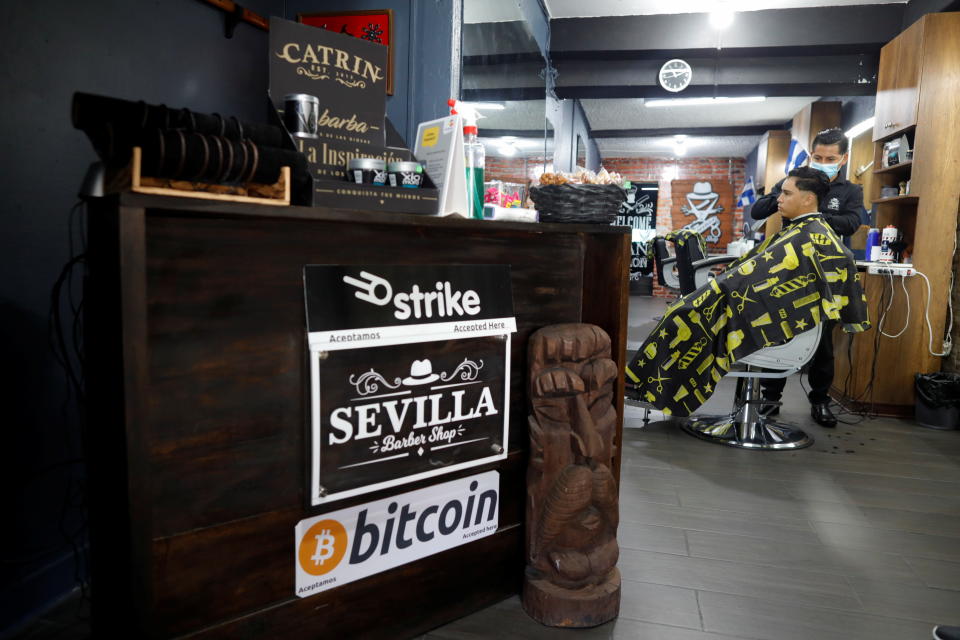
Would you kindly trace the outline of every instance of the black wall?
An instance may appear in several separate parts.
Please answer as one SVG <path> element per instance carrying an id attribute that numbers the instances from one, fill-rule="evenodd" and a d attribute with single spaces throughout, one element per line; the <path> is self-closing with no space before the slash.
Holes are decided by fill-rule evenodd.
<path id="1" fill-rule="evenodd" d="M 60 528 L 71 534 L 80 529 L 80 466 L 76 406 L 68 399 L 65 375 L 55 362 L 47 339 L 51 288 L 68 257 L 68 216 L 87 166 L 96 157 L 84 135 L 70 126 L 69 109 L 72 92 L 79 90 L 258 120 L 266 119 L 267 33 L 242 24 L 231 41 L 223 36 L 223 13 L 197 0 L 50 0 L 5 3 L 0 24 L 0 85 L 5 93 L 0 106 L 0 220 L 0 325 L 4 378 L 0 418 L 4 436 L 0 461 L 5 512 L 0 535 L 0 636 L 72 589 L 75 569 L 71 550 Z M 282 0 L 244 0 L 245 5 L 264 15 L 282 13 Z M 80 291 L 78 278 L 74 289 L 78 302 Z"/>
<path id="2" fill-rule="evenodd" d="M 6 372 L 0 417 L 5 437 L 0 455 L 6 527 L 0 529 L 0 636 L 29 620 L 73 589 L 76 569 L 70 541 L 84 543 L 72 534 L 82 530 L 82 469 L 77 403 L 49 345 L 50 294 L 63 265 L 79 250 L 79 218 L 69 215 L 87 167 L 96 157 L 85 136 L 70 125 L 70 99 L 77 90 L 262 121 L 267 117 L 268 33 L 245 24 L 239 25 L 232 40 L 224 37 L 224 14 L 199 0 L 40 0 L 5 4 L 0 25 L 0 84 L 5 92 L 0 108 L 0 217 L 0 329 L 4 337 L 0 354 Z M 395 11 L 395 95 L 388 99 L 388 113 L 398 128 L 411 142 L 418 122 L 447 114 L 446 101 L 451 93 L 451 43 L 457 40 L 460 5 L 448 0 L 314 0 L 242 0 L 244 6 L 264 16 L 276 15 L 294 19 L 297 12 L 392 7 Z M 81 292 L 80 272 L 73 282 L 74 302 L 60 304 L 68 332 Z M 73 252 L 67 234 L 72 219 L 75 228 Z"/>

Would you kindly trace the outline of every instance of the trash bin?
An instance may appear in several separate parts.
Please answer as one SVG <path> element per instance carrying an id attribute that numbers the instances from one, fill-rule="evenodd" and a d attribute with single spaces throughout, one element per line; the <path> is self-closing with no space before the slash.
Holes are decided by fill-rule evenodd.
<path id="1" fill-rule="evenodd" d="M 924 427 L 943 430 L 960 429 L 960 374 L 952 373 L 935 373 L 931 374 L 916 374 L 915 379 L 916 400 L 915 407 L 915 417 L 918 424 Z"/>

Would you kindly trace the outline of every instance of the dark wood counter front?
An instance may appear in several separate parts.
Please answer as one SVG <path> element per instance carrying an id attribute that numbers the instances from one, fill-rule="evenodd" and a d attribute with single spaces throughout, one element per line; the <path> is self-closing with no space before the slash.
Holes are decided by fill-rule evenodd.
<path id="1" fill-rule="evenodd" d="M 527 449 L 526 348 L 529 334 L 547 324 L 582 321 L 597 324 L 610 334 L 619 371 L 618 412 L 622 415 L 630 230 L 620 227 L 505 223 L 311 208 L 238 205 L 126 194 L 91 202 L 89 217 L 89 276 L 85 300 L 89 475 L 94 589 L 93 613 L 96 638 L 116 630 L 125 637 L 298 638 L 410 637 L 520 591 L 523 569 L 523 522 Z M 309 509 L 305 504 L 309 401 L 302 273 L 305 264 L 510 264 L 517 332 L 512 339 L 509 457 L 501 462 Z M 301 519 L 491 469 L 500 471 L 500 525 L 497 534 L 304 599 L 294 596 L 294 527 Z"/>

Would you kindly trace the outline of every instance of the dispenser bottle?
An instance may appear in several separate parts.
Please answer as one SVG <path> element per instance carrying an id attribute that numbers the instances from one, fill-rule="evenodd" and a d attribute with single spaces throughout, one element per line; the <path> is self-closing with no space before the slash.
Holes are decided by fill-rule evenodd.
<path id="1" fill-rule="evenodd" d="M 483 145 L 478 139 L 478 130 L 477 121 L 480 116 L 474 108 L 469 105 L 451 99 L 448 104 L 451 108 L 451 115 L 459 113 L 464 124 L 463 128 L 466 175 L 466 184 L 468 203 L 468 218 L 483 219 L 485 150 Z"/>

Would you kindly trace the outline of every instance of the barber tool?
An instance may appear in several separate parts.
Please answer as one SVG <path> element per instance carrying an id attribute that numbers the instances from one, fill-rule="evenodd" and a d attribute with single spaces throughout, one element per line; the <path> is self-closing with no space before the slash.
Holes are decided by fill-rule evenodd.
<path id="1" fill-rule="evenodd" d="M 812 273 L 801 275 L 775 286 L 772 290 L 770 295 L 775 298 L 779 298 L 796 291 L 817 280 L 817 275 Z"/>
<path id="2" fill-rule="evenodd" d="M 663 377 L 659 375 L 656 377 L 648 377 L 648 384 L 652 384 L 653 382 L 657 382 L 657 392 L 662 393 L 663 389 L 663 381 L 671 379 L 667 377 Z"/>
<path id="3" fill-rule="evenodd" d="M 687 369 L 695 360 L 700 354 L 708 343 L 707 338 L 701 338 L 688 349 L 681 357 L 679 363 L 678 368 L 682 370 Z"/>
<path id="4" fill-rule="evenodd" d="M 880 249 L 878 257 L 878 262 L 894 262 L 894 250 L 891 244 L 897 241 L 899 234 L 897 228 L 892 225 L 887 225 L 883 230 L 881 237 Z"/>
<path id="5" fill-rule="evenodd" d="M 674 317 L 674 322 L 677 327 L 677 333 L 674 339 L 669 344 L 669 348 L 674 348 L 679 344 L 689 339 L 692 335 L 692 331 L 688 325 L 679 317 Z"/>
<path id="6" fill-rule="evenodd" d="M 799 266 L 799 259 L 792 244 L 784 244 L 784 252 L 785 256 L 781 262 L 773 266 L 769 270 L 771 274 L 776 273 L 782 270 L 786 270 L 791 271 L 795 269 Z"/>
<path id="7" fill-rule="evenodd" d="M 751 294 L 752 285 L 748 285 L 746 289 L 743 293 L 736 291 L 731 292 L 731 296 L 739 300 L 737 304 L 737 312 L 741 313 L 748 302 L 755 302 L 757 301 L 749 297 L 750 292 Z"/>

